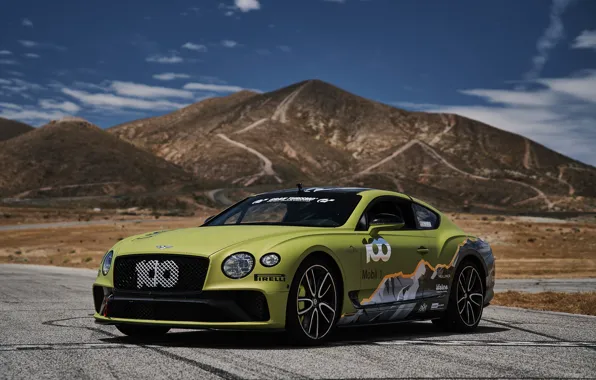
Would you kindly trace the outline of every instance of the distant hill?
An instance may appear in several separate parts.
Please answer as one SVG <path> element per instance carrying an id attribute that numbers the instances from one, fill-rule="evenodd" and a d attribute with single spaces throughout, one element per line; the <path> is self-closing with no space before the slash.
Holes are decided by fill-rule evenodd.
<path id="1" fill-rule="evenodd" d="M 33 127 L 21 122 L 16 121 L 3 118 L 0 118 L 0 141 L 8 140 L 9 139 L 20 135 L 28 132 L 34 129 Z"/>
<path id="2" fill-rule="evenodd" d="M 96 126 L 84 121 L 76 120 L 68 120 L 60 122 L 53 122 L 42 127 L 0 143 L 0 195 L 5 196 L 29 197 L 98 195 L 142 192 L 153 190 L 175 189 L 182 183 L 188 183 L 191 177 L 177 166 L 117 138 Z"/>
<path id="3" fill-rule="evenodd" d="M 596 210 L 596 169 L 553 151 L 528 139 L 461 116 L 406 111 L 360 97 L 318 80 L 309 80 L 271 92 L 260 94 L 243 92 L 225 97 L 206 100 L 164 116 L 126 123 L 107 130 L 112 134 L 178 165 L 204 181 L 211 181 L 224 186 L 240 186 L 269 185 L 277 187 L 293 186 L 297 181 L 315 185 L 339 184 L 375 187 L 403 191 L 443 207 L 473 206 L 487 209 L 510 210 Z"/>

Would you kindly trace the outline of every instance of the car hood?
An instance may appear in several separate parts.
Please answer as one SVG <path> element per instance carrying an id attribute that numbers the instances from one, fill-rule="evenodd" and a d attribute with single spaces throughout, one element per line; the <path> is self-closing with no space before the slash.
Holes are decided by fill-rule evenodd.
<path id="1" fill-rule="evenodd" d="M 216 226 L 191 228 L 153 232 L 130 237 L 122 241 L 115 247 L 118 255 L 124 254 L 149 253 L 184 253 L 207 257 L 220 251 L 241 243 L 251 243 L 260 242 L 270 246 L 285 240 L 300 236 L 322 233 L 330 229 L 326 228 L 285 226 L 252 226 L 248 225 L 240 226 Z"/>

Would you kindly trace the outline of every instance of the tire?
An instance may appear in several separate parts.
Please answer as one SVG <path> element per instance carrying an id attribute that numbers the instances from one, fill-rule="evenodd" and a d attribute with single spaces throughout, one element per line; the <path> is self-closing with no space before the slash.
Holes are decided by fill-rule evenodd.
<path id="1" fill-rule="evenodd" d="M 304 261 L 298 269 L 293 279 L 288 298 L 286 313 L 286 331 L 290 343 L 296 345 L 315 345 L 324 343 L 333 332 L 340 315 L 341 296 L 340 292 L 341 286 L 339 274 L 328 261 L 320 258 L 312 258 Z"/>
<path id="2" fill-rule="evenodd" d="M 132 325 L 120 324 L 122 325 L 116 325 L 116 328 L 122 333 L 130 337 L 139 338 L 152 338 L 164 335 L 170 330 L 170 327 L 160 326 L 133 325 Z"/>
<path id="3" fill-rule="evenodd" d="M 447 309 L 442 317 L 432 321 L 435 326 L 448 331 L 462 332 L 462 333 L 474 331 L 478 325 L 481 319 L 484 305 L 484 294 L 485 289 L 484 285 L 485 279 L 483 279 L 477 264 L 471 261 L 464 261 L 458 268 L 455 273 L 449 297 Z"/>

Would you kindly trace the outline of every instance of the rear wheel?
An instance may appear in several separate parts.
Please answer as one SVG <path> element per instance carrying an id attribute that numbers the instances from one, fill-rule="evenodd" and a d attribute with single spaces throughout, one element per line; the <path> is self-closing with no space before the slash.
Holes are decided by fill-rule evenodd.
<path id="1" fill-rule="evenodd" d="M 444 315 L 439 319 L 433 320 L 434 324 L 446 330 L 462 332 L 469 332 L 474 330 L 478 325 L 482 315 L 484 303 L 484 282 L 476 264 L 470 261 L 465 261 L 458 269 L 455 274 L 454 280 L 449 298 L 448 307 Z"/>
<path id="2" fill-rule="evenodd" d="M 159 326 L 130 325 L 123 324 L 121 325 L 116 325 L 116 328 L 122 333 L 128 336 L 138 338 L 148 338 L 161 336 L 167 333 L 170 329 L 169 327 Z"/>
<path id="3" fill-rule="evenodd" d="M 339 289 L 338 276 L 333 268 L 326 260 L 316 259 L 311 259 L 304 262 L 297 271 L 290 290 L 286 312 L 286 329 L 292 343 L 310 345 L 319 344 L 325 341 L 334 329 L 339 316 Z"/>

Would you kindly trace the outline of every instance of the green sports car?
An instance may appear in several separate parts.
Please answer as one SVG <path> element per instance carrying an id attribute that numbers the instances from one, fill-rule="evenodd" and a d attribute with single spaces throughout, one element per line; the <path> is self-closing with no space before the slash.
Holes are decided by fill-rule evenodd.
<path id="1" fill-rule="evenodd" d="M 401 193 L 363 188 L 303 188 L 299 188 L 260 194 L 246 198 L 207 220 L 199 227 L 155 232 L 129 237 L 119 242 L 105 254 L 93 287 L 96 323 L 115 325 L 122 333 L 132 336 L 153 336 L 164 334 L 171 328 L 224 329 L 285 329 L 295 343 L 312 344 L 325 341 L 336 327 L 415 320 L 430 320 L 442 328 L 458 331 L 471 331 L 477 327 L 483 311 L 493 297 L 495 265 L 491 248 L 485 241 L 466 234 L 440 212 L 424 202 Z"/>

